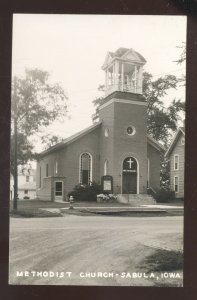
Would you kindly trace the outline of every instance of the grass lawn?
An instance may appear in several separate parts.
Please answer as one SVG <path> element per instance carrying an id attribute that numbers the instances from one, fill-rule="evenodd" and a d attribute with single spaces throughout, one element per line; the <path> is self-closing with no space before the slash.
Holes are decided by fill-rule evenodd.
<path id="1" fill-rule="evenodd" d="M 17 205 L 18 203 L 17 211 L 14 211 L 13 208 L 13 202 L 10 202 L 10 216 L 15 217 L 24 217 L 28 218 L 35 217 L 59 217 L 63 215 L 59 212 L 55 212 L 43 211 L 39 209 L 42 208 L 58 208 L 65 207 L 65 204 L 59 203 L 55 203 L 50 201 L 30 200 L 18 200 Z"/>
<path id="2" fill-rule="evenodd" d="M 18 200 L 18 207 L 17 211 L 13 211 L 13 202 L 10 202 L 10 215 L 13 217 L 49 217 L 53 216 L 56 217 L 62 216 L 62 213 L 57 211 L 48 211 L 40 210 L 40 208 L 44 209 L 51 208 L 57 209 L 69 207 L 69 203 L 62 203 L 49 201 L 39 200 Z M 96 213 L 92 211 L 88 211 L 88 209 L 92 207 L 103 208 L 112 207 L 131 208 L 132 206 L 131 204 L 115 203 L 107 203 L 87 202 L 74 202 L 73 205 L 75 209 L 71 211 L 67 211 L 67 214 L 84 215 L 90 215 Z M 175 202 L 171 203 L 167 203 L 162 205 L 165 205 L 170 206 L 174 206 L 174 205 L 178 207 L 182 206 L 182 202 Z M 182 212 L 178 212 L 170 211 L 170 209 L 166 215 L 182 215 Z M 83 212 L 82 211 L 78 211 L 77 207 L 84 207 Z M 139 214 L 135 213 L 131 215 L 137 215 Z M 150 216 L 150 213 L 147 215 Z M 87 210 L 86 212 L 86 208 L 87 206 Z M 131 214 L 130 212 L 129 217 Z M 144 212 L 143 215 L 145 214 Z"/>
<path id="3" fill-rule="evenodd" d="M 43 208 L 58 208 L 69 207 L 69 203 L 62 203 L 49 201 L 39 200 L 18 200 L 18 210 L 30 209 Z M 91 207 L 95 206 L 100 207 L 124 207 L 128 207 L 132 206 L 128 204 L 114 203 L 105 203 L 87 202 L 74 202 L 73 205 L 75 207 L 80 206 L 87 207 Z M 12 211 L 13 206 L 13 202 L 10 202 L 10 208 Z"/>
<path id="4" fill-rule="evenodd" d="M 52 212 L 40 210 L 40 208 L 60 208 L 69 207 L 69 203 L 62 203 L 49 201 L 39 200 L 18 200 L 17 205 L 18 203 L 17 211 L 13 211 L 13 202 L 10 202 L 10 216 L 15 217 L 23 217 L 27 218 L 36 217 L 59 217 L 63 215 L 59 212 Z M 84 202 L 73 203 L 75 207 L 79 206 L 90 207 L 94 206 L 103 207 L 103 206 L 108 207 L 114 206 L 115 207 L 124 206 L 122 207 L 127 207 L 131 206 L 127 204 L 111 203 L 105 203 L 85 202 Z M 71 214 L 77 214 L 81 215 L 81 213 L 76 213 L 75 209 Z M 83 215 L 88 215 L 91 213 L 85 212 L 84 211 Z"/>
<path id="5" fill-rule="evenodd" d="M 182 286 L 183 270 L 183 252 L 181 251 L 170 251 L 162 249 L 158 249 L 152 254 L 146 257 L 140 267 L 141 269 L 146 270 L 147 273 L 155 272 L 157 279 L 154 280 L 154 285 L 159 287 L 166 286 Z M 165 280 L 163 279 L 165 274 Z"/>

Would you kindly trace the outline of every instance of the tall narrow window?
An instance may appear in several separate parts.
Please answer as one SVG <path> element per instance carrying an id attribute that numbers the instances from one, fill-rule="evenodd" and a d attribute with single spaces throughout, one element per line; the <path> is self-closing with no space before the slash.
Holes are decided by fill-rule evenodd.
<path id="1" fill-rule="evenodd" d="M 55 174 L 58 174 L 58 162 L 56 160 L 55 165 Z"/>
<path id="2" fill-rule="evenodd" d="M 179 180 L 178 176 L 175 176 L 174 179 L 174 190 L 176 194 L 179 190 Z"/>
<path id="3" fill-rule="evenodd" d="M 174 170 L 178 170 L 179 168 L 179 156 L 175 154 L 174 157 Z"/>
<path id="4" fill-rule="evenodd" d="M 108 160 L 105 160 L 104 165 L 104 175 L 108 175 Z"/>
<path id="5" fill-rule="evenodd" d="M 150 163 L 148 158 L 147 160 L 147 188 L 151 187 L 150 186 Z"/>
<path id="6" fill-rule="evenodd" d="M 46 164 L 46 177 L 48 177 L 48 164 Z"/>
<path id="7" fill-rule="evenodd" d="M 80 157 L 80 184 L 87 185 L 89 185 L 91 183 L 92 179 L 92 172 L 91 167 L 92 163 L 90 154 L 88 153 L 82 153 Z"/>
<path id="8" fill-rule="evenodd" d="M 41 176 L 42 174 L 41 173 L 42 169 L 41 171 L 41 167 L 40 165 L 40 168 L 39 172 L 40 170 L 39 175 L 39 188 L 41 188 Z"/>
<path id="9" fill-rule="evenodd" d="M 29 182 L 29 177 L 31 176 L 26 176 L 26 182 Z"/>

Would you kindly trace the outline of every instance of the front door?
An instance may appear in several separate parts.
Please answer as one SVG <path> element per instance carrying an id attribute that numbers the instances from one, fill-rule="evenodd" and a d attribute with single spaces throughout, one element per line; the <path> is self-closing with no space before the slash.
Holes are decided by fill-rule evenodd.
<path id="1" fill-rule="evenodd" d="M 63 182 L 61 181 L 56 181 L 55 184 L 55 192 L 54 190 L 55 194 L 55 200 L 63 200 Z"/>
<path id="2" fill-rule="evenodd" d="M 137 194 L 137 161 L 132 157 L 127 157 L 123 162 L 122 181 L 122 193 L 125 194 Z"/>

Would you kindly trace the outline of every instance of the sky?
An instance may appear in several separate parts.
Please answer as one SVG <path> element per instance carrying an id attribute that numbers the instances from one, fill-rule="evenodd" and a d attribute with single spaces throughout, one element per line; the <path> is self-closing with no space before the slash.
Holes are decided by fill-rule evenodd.
<path id="1" fill-rule="evenodd" d="M 104 83 L 104 71 L 100 69 L 109 50 L 113 52 L 121 47 L 132 48 L 143 55 L 147 61 L 144 70 L 150 73 L 156 78 L 161 75 L 169 74 L 178 75 L 185 74 L 185 65 L 176 65 L 175 61 L 180 57 L 181 49 L 177 47 L 186 41 L 186 27 L 187 19 L 183 16 L 160 16 L 114 15 L 75 15 L 14 14 L 13 21 L 12 75 L 24 76 L 25 68 L 38 68 L 49 72 L 51 76 L 51 81 L 59 83 L 66 90 L 69 100 L 68 106 L 69 114 L 63 123 L 56 122 L 44 131 L 53 135 L 58 133 L 61 137 L 65 138 L 83 129 L 92 124 L 91 117 L 95 110 L 92 101 L 97 97 L 101 96 L 101 92 L 98 91 L 98 86 Z M 176 92 L 171 91 L 165 101 L 168 103 L 175 97 L 185 100 L 185 87 L 180 87 Z M 41 144 L 37 143 L 37 149 L 42 150 Z"/>

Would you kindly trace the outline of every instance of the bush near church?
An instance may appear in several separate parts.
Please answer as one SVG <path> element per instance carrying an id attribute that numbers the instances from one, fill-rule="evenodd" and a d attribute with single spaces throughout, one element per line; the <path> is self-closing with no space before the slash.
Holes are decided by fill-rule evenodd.
<path id="1" fill-rule="evenodd" d="M 97 195 L 101 193 L 101 185 L 95 182 L 92 182 L 91 185 L 80 185 L 80 184 L 75 186 L 73 190 L 69 194 L 68 192 L 68 197 L 72 196 L 74 197 L 74 201 L 79 201 L 96 202 L 97 196 Z"/>
<path id="2" fill-rule="evenodd" d="M 155 189 L 155 193 L 154 193 L 151 195 L 155 198 L 156 202 L 161 203 L 167 203 L 172 201 L 175 200 L 175 193 L 174 191 L 166 190 L 162 188 L 160 189 Z"/>

